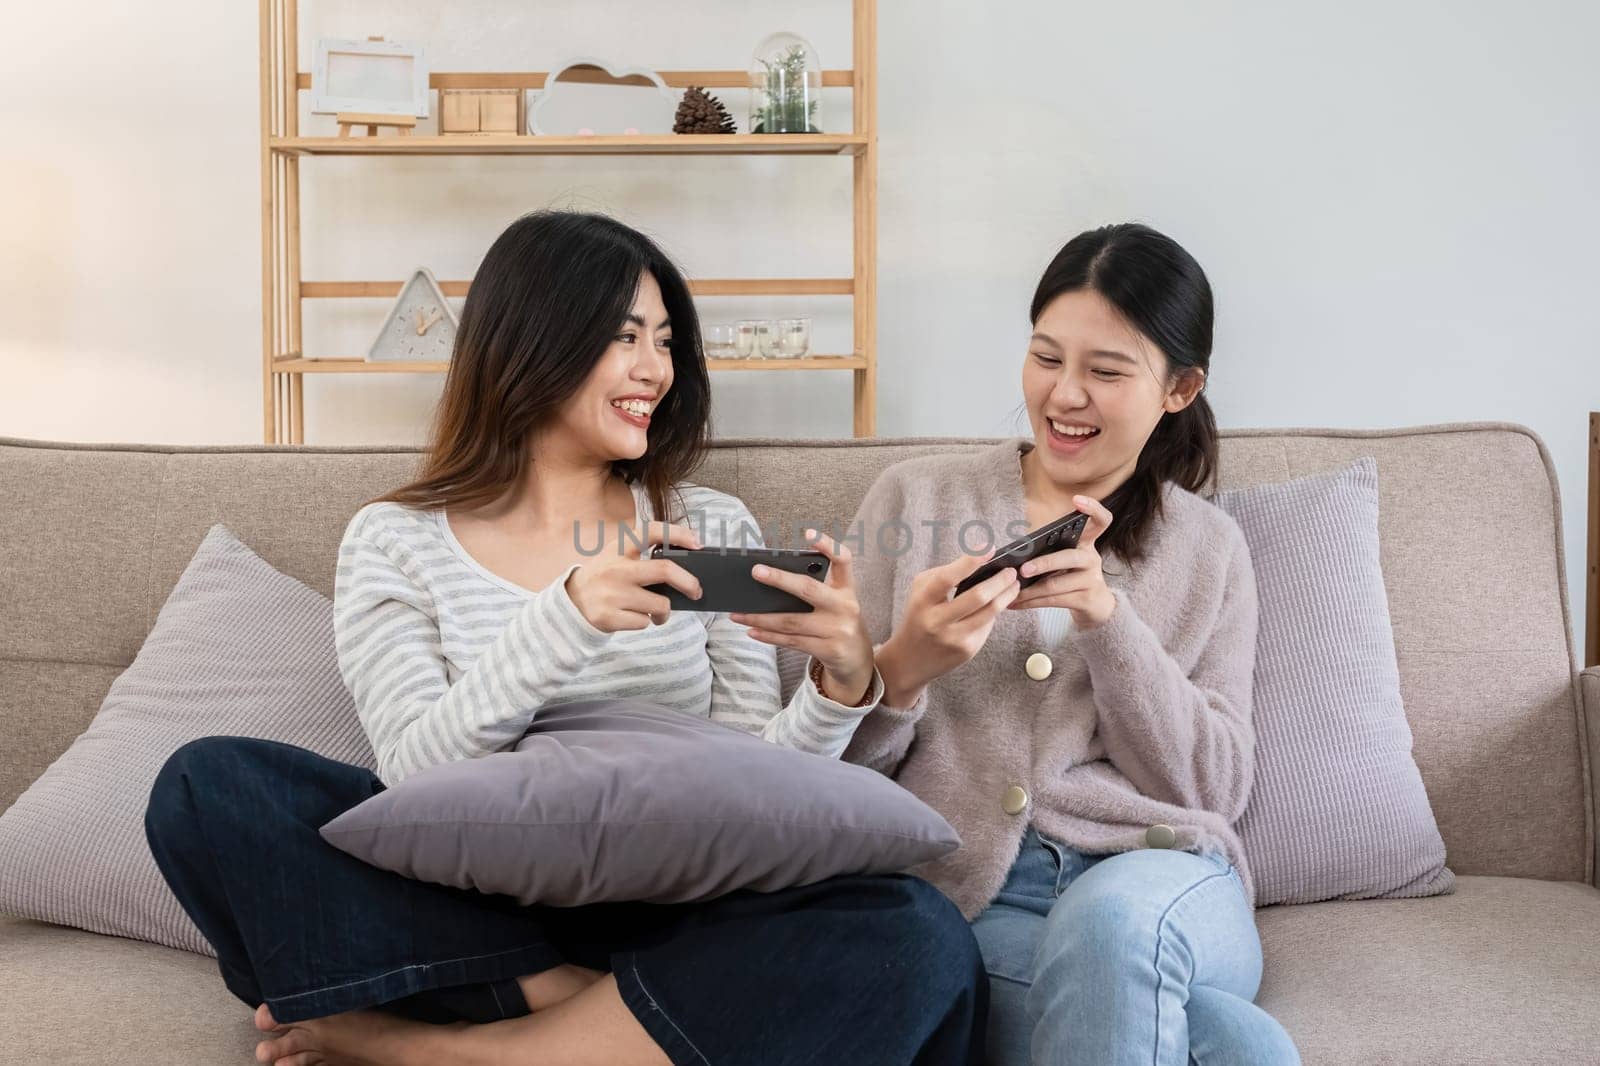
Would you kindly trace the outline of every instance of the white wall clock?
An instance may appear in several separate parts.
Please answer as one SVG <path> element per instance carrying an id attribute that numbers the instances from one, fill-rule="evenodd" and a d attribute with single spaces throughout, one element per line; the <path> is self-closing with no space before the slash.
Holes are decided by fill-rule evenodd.
<path id="1" fill-rule="evenodd" d="M 427 268 L 418 268 L 403 287 L 382 328 L 374 340 L 366 356 L 367 361 L 421 361 L 444 362 L 451 358 L 459 323 L 434 277 Z"/>

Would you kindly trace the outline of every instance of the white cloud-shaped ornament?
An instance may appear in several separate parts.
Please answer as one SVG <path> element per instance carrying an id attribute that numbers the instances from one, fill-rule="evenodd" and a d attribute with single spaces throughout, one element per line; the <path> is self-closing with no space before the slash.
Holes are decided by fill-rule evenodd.
<path id="1" fill-rule="evenodd" d="M 528 131 L 536 135 L 563 136 L 627 134 L 671 134 L 679 98 L 654 71 L 637 67 L 614 69 L 599 59 L 578 58 L 549 73 L 543 90 L 530 93 L 535 98 L 528 108 Z"/>

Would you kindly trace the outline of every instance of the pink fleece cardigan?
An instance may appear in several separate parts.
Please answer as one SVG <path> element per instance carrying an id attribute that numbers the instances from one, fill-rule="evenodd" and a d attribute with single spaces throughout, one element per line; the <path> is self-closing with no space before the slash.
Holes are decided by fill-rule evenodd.
<path id="1" fill-rule="evenodd" d="M 1257 627 L 1256 584 L 1246 542 L 1236 522 L 1209 501 L 1169 483 L 1163 488 L 1164 512 L 1151 526 L 1144 559 L 1130 564 L 1112 552 L 1103 557 L 1107 581 L 1118 603 L 1108 622 L 1085 632 L 1073 625 L 1058 645 L 1044 639 L 1038 610 L 1006 611 L 976 658 L 934 682 L 913 708 L 881 706 L 865 717 L 844 756 L 892 776 L 944 815 L 963 837 L 963 847 L 946 857 L 913 870 L 952 897 L 970 920 L 986 907 L 1002 886 L 1030 821 L 1041 834 L 1088 853 L 1111 853 L 1160 844 L 1168 825 L 1179 849 L 1221 851 L 1236 867 L 1253 904 L 1254 889 L 1240 840 L 1231 827 L 1247 805 L 1253 774 L 1252 683 Z M 961 525 L 982 519 L 1001 543 L 1028 527 L 1019 458 L 1034 442 L 1018 439 L 966 453 L 917 457 L 886 469 L 864 498 L 851 531 L 863 531 L 856 571 L 863 614 L 874 643 L 887 639 L 916 573 L 954 558 Z M 1050 657 L 1051 671 L 1042 681 L 1031 678 L 1025 663 L 1038 652 Z M 1027 793 L 1023 810 L 1007 813 L 1006 797 L 1014 787 Z M 975 528 L 965 538 L 974 551 L 984 539 Z"/>

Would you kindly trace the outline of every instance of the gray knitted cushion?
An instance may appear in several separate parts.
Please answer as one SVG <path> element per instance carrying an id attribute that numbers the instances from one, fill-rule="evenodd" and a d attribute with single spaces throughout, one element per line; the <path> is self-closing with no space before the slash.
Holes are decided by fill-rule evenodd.
<path id="1" fill-rule="evenodd" d="M 1424 896 L 1449 891 L 1455 882 L 1419 771 L 1411 755 L 1412 737 L 1405 715 L 1379 552 L 1377 464 L 1365 457 L 1335 473 L 1219 493 L 1214 501 L 1241 525 L 1257 576 L 1260 617 L 1254 689 L 1256 764 L 1253 792 L 1237 827 L 1246 849 L 1260 905 L 1339 899 Z"/>
<path id="2" fill-rule="evenodd" d="M 173 946 L 208 955 L 215 954 L 173 896 L 150 854 L 142 822 L 152 782 L 169 755 L 188 740 L 218 734 L 267 738 L 297 745 L 334 759 L 375 769 L 372 753 L 336 664 L 331 603 L 326 597 L 272 568 L 219 524 L 211 527 L 162 609 L 133 663 L 114 681 L 90 726 L 0 817 L 0 912 Z"/>

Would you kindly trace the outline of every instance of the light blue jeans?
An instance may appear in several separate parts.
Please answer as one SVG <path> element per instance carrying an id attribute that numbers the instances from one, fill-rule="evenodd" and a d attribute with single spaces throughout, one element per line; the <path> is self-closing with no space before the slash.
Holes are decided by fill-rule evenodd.
<path id="1" fill-rule="evenodd" d="M 1298 1053 L 1282 1025 L 1253 1003 L 1262 973 L 1262 953 L 1253 915 L 1237 873 L 1222 855 L 1147 848 L 1113 855 L 1086 855 L 1039 836 L 1030 826 L 1019 857 L 997 899 L 972 923 L 992 982 L 987 1048 L 988 1066 L 1120 1066 L 1125 1063 L 1146 1066 L 1276 1066 L 1300 1063 Z"/>

